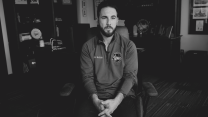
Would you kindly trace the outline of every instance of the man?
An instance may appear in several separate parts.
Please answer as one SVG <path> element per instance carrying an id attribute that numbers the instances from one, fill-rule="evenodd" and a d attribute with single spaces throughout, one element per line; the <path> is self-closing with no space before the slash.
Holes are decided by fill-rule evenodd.
<path id="1" fill-rule="evenodd" d="M 116 32 L 116 27 L 119 20 L 117 16 L 117 9 L 111 2 L 105 1 L 99 4 L 97 13 L 98 19 L 98 24 L 99 32 L 96 36 L 89 40 L 83 45 L 80 59 L 81 63 L 82 77 L 83 84 L 88 94 L 88 98 L 84 101 L 78 113 L 79 117 L 98 117 L 96 116 L 105 117 L 136 117 L 136 110 L 134 98 L 135 94 L 132 88 L 137 82 L 137 71 L 138 67 L 137 54 L 136 46 L 131 40 L 127 39 Z"/>

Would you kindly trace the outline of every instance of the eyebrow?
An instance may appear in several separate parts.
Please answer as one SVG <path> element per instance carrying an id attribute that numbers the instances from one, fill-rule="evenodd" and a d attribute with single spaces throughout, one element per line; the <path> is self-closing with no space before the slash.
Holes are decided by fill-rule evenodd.
<path id="1" fill-rule="evenodd" d="M 111 17 L 118 17 L 116 15 L 112 15 Z M 100 16 L 103 17 L 108 17 L 106 16 Z"/>

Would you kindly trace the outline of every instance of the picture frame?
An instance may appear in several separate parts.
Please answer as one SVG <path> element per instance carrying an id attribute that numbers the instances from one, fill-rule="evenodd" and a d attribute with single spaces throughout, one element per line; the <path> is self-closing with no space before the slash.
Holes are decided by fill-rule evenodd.
<path id="1" fill-rule="evenodd" d="M 27 0 L 15 0 L 15 4 L 27 4 Z"/>
<path id="2" fill-rule="evenodd" d="M 193 0 L 193 6 L 208 6 L 208 0 Z"/>
<path id="3" fill-rule="evenodd" d="M 62 0 L 62 4 L 65 5 L 72 5 L 72 0 Z"/>
<path id="4" fill-rule="evenodd" d="M 207 19 L 208 12 L 208 8 L 193 8 L 193 19 Z"/>
<path id="5" fill-rule="evenodd" d="M 191 34 L 199 34 L 208 35 L 208 0 L 190 0 L 189 9 L 189 29 L 188 33 Z"/>
<path id="6" fill-rule="evenodd" d="M 86 0 L 82 0 L 82 15 L 83 17 L 87 17 L 87 9 Z"/>
<path id="7" fill-rule="evenodd" d="M 30 4 L 39 4 L 39 0 L 30 0 Z"/>

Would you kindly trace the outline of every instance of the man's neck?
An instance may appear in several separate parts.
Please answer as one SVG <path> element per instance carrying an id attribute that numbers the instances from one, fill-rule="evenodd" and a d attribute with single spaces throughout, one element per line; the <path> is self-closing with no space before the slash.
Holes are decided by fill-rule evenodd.
<path id="1" fill-rule="evenodd" d="M 109 44 L 111 41 L 113 37 L 113 35 L 110 37 L 108 37 L 104 36 L 101 32 L 101 34 L 103 38 L 103 43 L 104 41 L 105 45 L 109 45 Z"/>

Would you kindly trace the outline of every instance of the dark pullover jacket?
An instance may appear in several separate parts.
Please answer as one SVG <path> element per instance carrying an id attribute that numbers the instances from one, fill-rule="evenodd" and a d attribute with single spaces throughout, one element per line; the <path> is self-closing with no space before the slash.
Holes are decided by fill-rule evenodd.
<path id="1" fill-rule="evenodd" d="M 135 95 L 135 94 L 132 88 L 137 81 L 137 75 L 138 65 L 137 52 L 135 44 L 130 40 L 120 35 L 119 35 L 116 31 L 112 40 L 108 46 L 107 51 L 106 51 L 101 34 L 96 34 L 98 35 L 89 40 L 83 45 L 80 59 L 81 63 L 82 80 L 84 84 L 84 86 L 87 91 L 89 95 L 89 96 L 93 94 L 97 94 L 99 98 L 113 98 L 120 92 L 125 95 L 123 96 L 130 95 Z"/>

